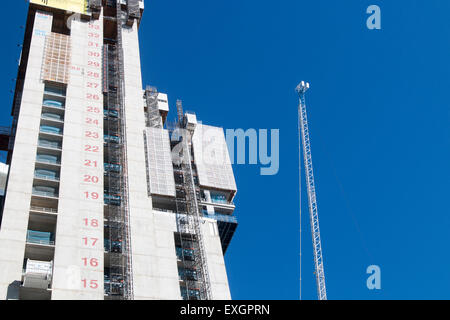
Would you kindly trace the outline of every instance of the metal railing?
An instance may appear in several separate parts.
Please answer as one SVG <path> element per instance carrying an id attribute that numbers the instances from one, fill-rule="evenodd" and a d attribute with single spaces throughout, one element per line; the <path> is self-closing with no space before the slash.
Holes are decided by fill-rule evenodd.
<path id="1" fill-rule="evenodd" d="M 26 242 L 29 243 L 34 244 L 47 245 L 51 245 L 51 246 L 55 245 L 55 241 L 53 240 L 41 239 L 33 238 L 32 236 L 28 235 L 27 236 Z"/>
<path id="2" fill-rule="evenodd" d="M 204 211 L 205 215 L 203 215 L 207 218 L 215 219 L 215 220 L 224 222 L 233 223 L 238 223 L 236 217 L 232 215 L 220 214 L 217 213 L 213 214 L 209 214 L 205 212 Z"/>
<path id="3" fill-rule="evenodd" d="M 32 193 L 32 195 L 48 197 L 55 198 L 59 197 L 57 193 L 41 191 L 37 190 L 33 190 Z"/>
<path id="4" fill-rule="evenodd" d="M 40 240 L 29 238 L 27 238 L 27 243 L 37 244 L 44 245 L 55 245 L 55 241 L 47 240 L 49 241 L 45 240 Z"/>
<path id="5" fill-rule="evenodd" d="M 49 213 L 58 213 L 58 210 L 53 208 L 40 207 L 36 206 L 30 206 L 30 211 L 35 211 Z"/>
<path id="6" fill-rule="evenodd" d="M 62 136 L 63 134 L 63 132 L 61 131 L 53 131 L 50 129 L 40 128 L 40 133 L 50 134 L 58 136 Z"/>
<path id="7" fill-rule="evenodd" d="M 58 97 L 62 97 L 64 98 L 66 97 L 66 93 L 62 92 L 51 91 L 47 89 L 45 90 L 44 91 L 44 95 L 50 95 Z"/>
<path id="8" fill-rule="evenodd" d="M 49 104 L 45 104 L 44 102 L 43 107 L 54 108 L 62 110 L 65 110 L 65 106 L 60 106 Z"/>
<path id="9" fill-rule="evenodd" d="M 60 181 L 59 177 L 48 175 L 36 173 L 35 172 L 34 177 L 42 180 L 53 181 Z"/>
<path id="10" fill-rule="evenodd" d="M 39 141 L 38 144 L 38 146 L 43 147 L 51 148 L 61 150 L 62 148 L 61 144 L 54 142 L 56 143 L 47 142 L 43 141 Z"/>
<path id="11" fill-rule="evenodd" d="M 58 122 L 60 123 L 64 123 L 64 119 L 56 118 L 44 115 L 41 115 L 41 119 L 52 121 Z"/>
<path id="12" fill-rule="evenodd" d="M 167 213 L 176 213 L 172 210 L 168 209 L 157 208 L 153 207 L 154 212 L 155 211 Z"/>
<path id="13" fill-rule="evenodd" d="M 59 161 L 54 161 L 43 159 L 36 158 L 36 163 L 49 164 L 59 165 L 62 163 Z"/>
<path id="14" fill-rule="evenodd" d="M 201 202 L 206 203 L 210 203 L 218 205 L 222 205 L 235 206 L 235 203 L 233 201 L 223 200 L 215 200 L 211 199 L 211 201 L 207 201 L 207 199 L 205 198 L 201 198 Z"/>

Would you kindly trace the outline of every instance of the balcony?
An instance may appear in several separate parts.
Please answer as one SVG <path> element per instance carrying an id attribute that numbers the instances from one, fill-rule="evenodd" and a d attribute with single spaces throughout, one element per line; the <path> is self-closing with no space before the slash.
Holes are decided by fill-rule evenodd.
<path id="1" fill-rule="evenodd" d="M 208 213 L 206 209 L 202 209 L 203 217 L 206 218 L 213 219 L 217 221 L 217 225 L 219 234 L 221 241 L 223 253 L 225 253 L 231 241 L 238 226 L 238 219 L 234 216 L 232 211 L 228 211 L 228 208 L 224 210 L 224 208 L 215 208 L 215 212 L 211 214 Z M 224 211 L 224 212 L 216 212 L 217 209 Z"/>
<path id="2" fill-rule="evenodd" d="M 54 234 L 50 232 L 37 231 L 33 230 L 28 230 L 27 233 L 27 237 L 26 242 L 31 244 L 35 244 L 49 246 L 53 246 L 55 245 Z"/>
<path id="3" fill-rule="evenodd" d="M 22 278 L 22 286 L 26 288 L 43 289 L 45 290 L 51 287 L 53 268 L 53 261 L 42 261 L 27 259 L 25 269 L 24 267 Z"/>
<path id="4" fill-rule="evenodd" d="M 44 95 L 46 99 L 50 100 L 53 98 L 59 99 L 64 98 L 65 98 L 66 94 L 66 90 L 62 88 L 61 88 L 46 86 L 44 90 Z"/>
<path id="5" fill-rule="evenodd" d="M 40 148 L 57 151 L 61 151 L 62 149 L 62 143 L 58 141 L 54 141 L 45 139 L 39 139 L 38 144 L 38 148 Z"/>
<path id="6" fill-rule="evenodd" d="M 59 124 L 63 124 L 64 123 L 64 119 L 63 115 L 57 113 L 47 112 L 43 112 L 41 115 L 41 119 L 45 121 L 42 122 L 46 122 L 47 121 L 53 123 Z"/>
<path id="7" fill-rule="evenodd" d="M 58 213 L 58 210 L 55 208 L 44 207 L 36 206 L 30 206 L 30 212 L 35 213 L 51 215 L 54 215 Z"/>
<path id="8" fill-rule="evenodd" d="M 56 155 L 46 154 L 38 153 L 36 157 L 36 164 L 42 165 L 39 167 L 48 168 L 53 168 L 56 166 L 58 166 L 58 168 L 61 164 L 59 157 Z"/>
<path id="9" fill-rule="evenodd" d="M 210 218 L 219 221 L 229 223 L 233 223 L 237 224 L 238 222 L 236 217 L 232 215 L 218 213 L 210 214 L 205 210 L 202 211 L 204 217 L 206 218 Z"/>
<path id="10" fill-rule="evenodd" d="M 52 215 L 56 216 L 58 205 L 58 195 L 54 188 L 48 189 L 45 185 L 46 190 L 41 188 L 45 186 L 43 186 L 35 185 L 33 189 L 31 200 L 30 208 L 30 212 L 33 212 L 43 214 Z"/>
<path id="11" fill-rule="evenodd" d="M 55 243 L 54 237 L 54 233 L 31 230 L 28 230 L 27 234 L 25 250 L 25 258 L 35 260 L 46 261 L 50 261 L 54 259 Z"/>
<path id="12" fill-rule="evenodd" d="M 46 125 L 42 125 L 41 124 L 39 133 L 46 135 L 58 137 L 62 137 L 63 133 L 63 129 L 59 127 L 52 126 Z"/>
<path id="13" fill-rule="evenodd" d="M 230 195 L 228 194 L 219 193 L 211 192 L 209 197 L 207 193 L 202 190 L 201 193 L 201 202 L 212 205 L 220 207 L 226 210 L 234 209 L 235 207 L 234 203 L 230 199 Z"/>
<path id="14" fill-rule="evenodd" d="M 58 194 L 54 192 L 49 192 L 37 190 L 33 190 L 32 195 L 41 196 L 43 197 L 58 198 Z"/>
<path id="15" fill-rule="evenodd" d="M 63 99 L 44 99 L 43 103 L 43 107 L 44 107 L 52 109 L 65 109 L 65 104 L 63 101 Z"/>
<path id="16" fill-rule="evenodd" d="M 53 186 L 60 181 L 60 179 L 57 172 L 51 170 L 36 168 L 34 176 L 35 180 L 39 180 L 41 182 L 47 182 L 46 186 L 47 185 L 49 185 Z"/>
<path id="17" fill-rule="evenodd" d="M 32 190 L 32 195 L 42 197 L 44 197 L 56 199 L 58 198 L 58 193 L 54 187 L 42 186 L 38 185 L 40 186 L 34 186 Z"/>
<path id="18" fill-rule="evenodd" d="M 58 182 L 60 181 L 59 177 L 54 176 L 50 175 L 40 174 L 39 173 L 35 173 L 34 178 L 38 180 L 40 180 L 52 182 Z"/>
<path id="19" fill-rule="evenodd" d="M 228 204 L 228 202 L 226 196 L 224 195 L 211 194 L 211 202 L 213 203 L 224 204 Z"/>

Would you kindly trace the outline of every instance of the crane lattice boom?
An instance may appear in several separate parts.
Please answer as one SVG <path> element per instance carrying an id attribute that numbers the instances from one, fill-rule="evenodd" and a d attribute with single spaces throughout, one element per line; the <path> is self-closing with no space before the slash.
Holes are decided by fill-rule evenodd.
<path id="1" fill-rule="evenodd" d="M 310 219 L 314 255 L 316 281 L 319 300 L 325 300 L 327 299 L 322 251 L 317 202 L 314 178 L 311 152 L 311 148 L 305 98 L 305 93 L 309 88 L 309 84 L 302 81 L 297 87 L 297 91 L 299 95 L 299 105 L 298 109 L 299 123 L 299 134 L 302 138 L 303 153 L 308 199 Z M 301 161 L 298 166 L 301 167 Z"/>

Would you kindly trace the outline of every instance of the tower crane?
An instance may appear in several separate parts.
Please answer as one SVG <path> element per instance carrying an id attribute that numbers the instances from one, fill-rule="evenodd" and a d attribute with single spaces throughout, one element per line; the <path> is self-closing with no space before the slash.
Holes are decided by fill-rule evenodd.
<path id="1" fill-rule="evenodd" d="M 315 271 L 318 300 L 327 300 L 324 269 L 322 251 L 317 202 L 314 178 L 309 131 L 305 98 L 305 94 L 310 86 L 308 82 L 303 81 L 295 88 L 299 96 L 298 117 L 299 152 L 299 194 L 301 198 L 301 149 L 303 149 L 303 156 L 305 171 L 309 211 L 314 256 Z M 301 298 L 301 199 L 300 201 L 300 300 Z"/>

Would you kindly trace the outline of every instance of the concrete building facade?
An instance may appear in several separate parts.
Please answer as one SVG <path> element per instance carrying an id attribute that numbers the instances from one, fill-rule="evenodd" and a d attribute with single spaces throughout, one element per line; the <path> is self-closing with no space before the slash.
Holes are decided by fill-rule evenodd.
<path id="1" fill-rule="evenodd" d="M 111 299 L 231 299 L 224 259 L 224 255 L 237 226 L 233 201 L 237 190 L 222 129 L 201 124 L 192 113 L 183 114 L 181 102 L 177 102 L 178 122 L 168 123 L 169 102 L 167 95 L 151 87 L 143 88 L 141 73 L 138 29 L 145 5 L 138 0 L 46 2 L 31 0 L 12 113 L 13 121 L 8 147 L 8 171 L 0 230 L 0 299 L 96 300 Z"/>

